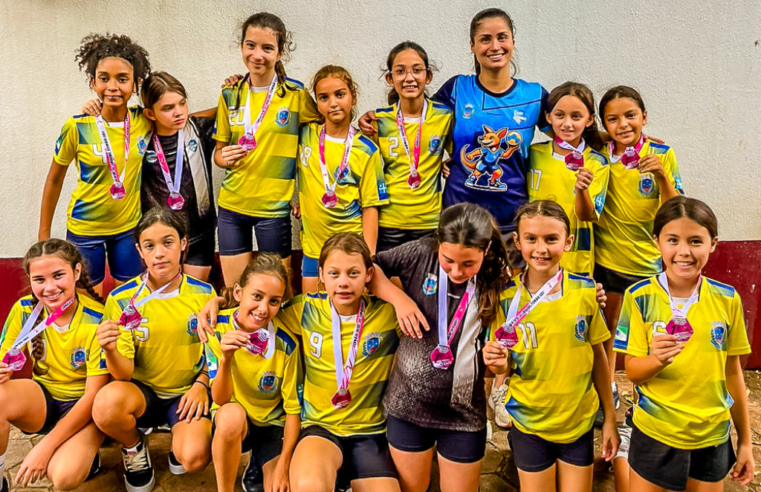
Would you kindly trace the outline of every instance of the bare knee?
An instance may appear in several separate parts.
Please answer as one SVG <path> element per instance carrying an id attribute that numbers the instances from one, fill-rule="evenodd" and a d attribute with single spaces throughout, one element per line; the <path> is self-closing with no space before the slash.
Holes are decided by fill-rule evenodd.
<path id="1" fill-rule="evenodd" d="M 98 392 L 94 400 L 92 412 L 93 420 L 101 430 L 112 428 L 114 426 L 120 426 L 129 413 L 124 404 L 124 383 L 116 381 L 107 385 Z"/>
<path id="2" fill-rule="evenodd" d="M 80 469 L 76 469 L 77 467 L 66 466 L 63 466 L 48 470 L 48 479 L 53 483 L 55 490 L 67 491 L 75 489 L 81 485 L 86 479 L 89 473 L 89 467 L 79 467 Z"/>
<path id="3" fill-rule="evenodd" d="M 323 482 L 322 477 L 306 476 L 303 474 L 292 474 L 290 475 L 291 487 L 293 492 L 328 492 L 332 491 L 334 487 Z"/>
<path id="4" fill-rule="evenodd" d="M 206 468 L 211 461 L 211 454 L 209 449 L 201 449 L 197 446 L 193 449 L 189 449 L 183 452 L 182 457 L 178 459 L 186 471 L 190 473 L 200 472 Z"/>
<path id="5" fill-rule="evenodd" d="M 246 427 L 246 421 L 247 417 L 245 411 L 239 404 L 229 403 L 217 410 L 215 417 L 215 438 L 219 438 L 225 442 L 241 441 Z"/>

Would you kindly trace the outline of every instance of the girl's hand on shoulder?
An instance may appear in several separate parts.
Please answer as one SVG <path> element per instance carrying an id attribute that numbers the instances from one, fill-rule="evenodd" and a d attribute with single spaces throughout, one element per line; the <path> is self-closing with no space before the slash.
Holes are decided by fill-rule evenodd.
<path id="1" fill-rule="evenodd" d="M 81 112 L 89 116 L 97 116 L 101 114 L 102 104 L 100 100 L 96 99 L 93 99 L 86 102 L 81 109 Z"/>
<path id="2" fill-rule="evenodd" d="M 488 367 L 492 368 L 493 372 L 500 374 L 504 373 L 507 367 L 508 349 L 497 342 L 489 341 L 484 345 L 483 354 L 484 362 Z"/>
<path id="3" fill-rule="evenodd" d="M 648 135 L 643 133 L 642 136 L 646 139 L 654 142 L 658 144 L 665 144 L 665 141 L 661 139 Z"/>
<path id="4" fill-rule="evenodd" d="M 596 283 L 596 300 L 601 309 L 603 309 L 606 307 L 607 297 L 606 292 L 603 287 L 602 283 Z"/>
<path id="5" fill-rule="evenodd" d="M 233 87 L 238 81 L 244 78 L 243 75 L 237 74 L 235 74 L 225 79 L 223 84 L 221 88 L 229 87 Z"/>
<path id="6" fill-rule="evenodd" d="M 121 335 L 120 325 L 118 321 L 112 320 L 104 320 L 97 326 L 96 334 L 101 348 L 107 352 L 113 352 L 117 347 L 117 342 Z"/>
<path id="7" fill-rule="evenodd" d="M 229 331 L 223 334 L 220 343 L 223 357 L 229 360 L 234 356 L 235 351 L 246 346 L 249 342 L 249 337 L 248 333 L 242 330 L 235 330 L 233 331 Z"/>
<path id="8" fill-rule="evenodd" d="M 180 421 L 200 420 L 203 415 L 207 415 L 209 410 L 209 400 L 208 391 L 205 385 L 194 382 L 186 393 L 182 396 L 176 412 L 179 416 Z"/>
<path id="9" fill-rule="evenodd" d="M 602 440 L 601 455 L 606 461 L 610 462 L 616 455 L 621 441 L 616 426 L 615 418 L 611 419 L 606 419 L 602 428 Z"/>
<path id="10" fill-rule="evenodd" d="M 51 457 L 54 450 L 50 450 L 43 440 L 34 447 L 26 456 L 21 465 L 15 479 L 15 483 L 24 487 L 31 483 L 41 480 L 46 476 L 46 471 Z"/>
<path id="11" fill-rule="evenodd" d="M 588 189 L 594 177 L 594 173 L 590 170 L 586 168 L 581 168 L 576 174 L 576 181 L 575 186 L 576 190 L 583 191 Z"/>
<path id="12" fill-rule="evenodd" d="M 446 180 L 449 176 L 451 172 L 450 166 L 453 159 L 449 158 L 442 162 L 442 175 Z"/>
<path id="13" fill-rule="evenodd" d="M 754 462 L 752 446 L 742 445 L 738 445 L 736 463 L 732 469 L 731 473 L 732 481 L 740 482 L 742 486 L 747 486 L 752 481 L 754 477 L 755 464 Z"/>
<path id="14" fill-rule="evenodd" d="M 639 171 L 641 174 L 648 173 L 652 173 L 655 177 L 660 177 L 664 176 L 664 169 L 661 160 L 657 155 L 653 154 L 649 154 L 641 158 L 639 165 Z"/>
<path id="15" fill-rule="evenodd" d="M 662 366 L 666 366 L 672 363 L 675 356 L 677 356 L 683 349 L 683 345 L 678 343 L 675 336 L 666 334 L 659 334 L 654 336 L 651 343 L 651 352 Z"/>
<path id="16" fill-rule="evenodd" d="M 6 382 L 11 378 L 13 371 L 11 371 L 8 365 L 4 363 L 0 362 L 0 384 L 4 384 Z"/>
<path id="17" fill-rule="evenodd" d="M 197 331 L 200 339 L 202 343 L 207 343 L 209 336 L 214 336 L 214 335 L 220 303 L 225 299 L 222 297 L 216 297 L 209 300 L 200 312 L 197 317 L 199 328 Z"/>
<path id="18" fill-rule="evenodd" d="M 401 329 L 404 334 L 411 337 L 420 339 L 423 335 L 421 330 L 421 326 L 426 331 L 430 330 L 425 317 L 415 302 L 405 294 L 404 297 L 394 304 L 399 324 Z"/>
<path id="19" fill-rule="evenodd" d="M 362 115 L 358 121 L 361 132 L 366 135 L 373 135 L 377 133 L 376 129 L 372 126 L 372 122 L 377 121 L 378 119 L 373 111 L 369 111 Z"/>
<path id="20" fill-rule="evenodd" d="M 237 145 L 229 145 L 221 149 L 221 154 L 222 158 L 225 163 L 227 169 L 233 169 L 239 165 L 241 160 L 249 153 L 242 146 L 235 144 Z"/>

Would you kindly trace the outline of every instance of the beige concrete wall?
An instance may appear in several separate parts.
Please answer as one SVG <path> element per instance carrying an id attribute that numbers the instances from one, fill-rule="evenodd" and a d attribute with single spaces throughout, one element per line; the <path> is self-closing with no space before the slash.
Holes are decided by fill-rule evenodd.
<path id="1" fill-rule="evenodd" d="M 453 74 L 469 73 L 472 67 L 467 31 L 471 17 L 482 8 L 496 6 L 506 9 L 515 19 L 519 77 L 542 83 L 549 90 L 568 79 L 587 83 L 600 97 L 606 88 L 625 82 L 641 90 L 649 110 L 649 133 L 664 139 L 676 149 L 687 193 L 707 201 L 719 215 L 721 236 L 725 239 L 761 239 L 761 10 L 761 2 L 748 0 L 705 1 L 613 0 L 520 0 L 498 3 L 456 0 L 385 1 L 292 0 L 242 1 L 204 0 L 0 0 L 0 231 L 0 257 L 21 256 L 36 238 L 41 195 L 54 144 L 63 122 L 93 95 L 73 59 L 81 38 L 93 32 L 128 33 L 150 52 L 153 68 L 166 70 L 180 79 L 189 90 L 191 110 L 215 106 L 223 76 L 244 70 L 237 47 L 238 25 L 254 11 L 267 10 L 282 16 L 298 47 L 286 69 L 290 76 L 306 82 L 323 63 L 342 64 L 354 74 L 362 90 L 358 104 L 362 111 L 383 105 L 384 87 L 379 70 L 391 46 L 407 38 L 421 43 L 440 67 L 432 86 L 436 88 Z M 76 177 L 70 171 L 54 221 L 53 235 L 64 235 L 66 205 Z"/>

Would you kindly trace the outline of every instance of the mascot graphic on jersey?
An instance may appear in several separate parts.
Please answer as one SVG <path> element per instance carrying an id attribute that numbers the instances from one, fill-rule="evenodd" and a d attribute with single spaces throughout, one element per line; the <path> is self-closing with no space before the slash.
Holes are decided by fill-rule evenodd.
<path id="1" fill-rule="evenodd" d="M 498 161 L 508 159 L 519 147 L 522 141 L 522 136 L 516 131 L 508 131 L 507 127 L 495 131 L 487 125 L 482 125 L 484 134 L 478 137 L 480 147 L 468 152 L 469 145 L 465 145 L 461 150 L 460 158 L 463 165 L 472 170 L 465 183 L 467 187 L 491 191 L 504 191 L 508 188 L 500 179 L 503 173 Z M 483 175 L 487 176 L 486 183 L 480 182 Z M 501 145 L 504 140 L 507 148 L 503 150 Z"/>

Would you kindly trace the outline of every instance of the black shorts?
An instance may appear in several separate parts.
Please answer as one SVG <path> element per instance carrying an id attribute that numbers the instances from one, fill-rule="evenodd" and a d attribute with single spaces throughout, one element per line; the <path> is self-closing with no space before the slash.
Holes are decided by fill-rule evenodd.
<path id="1" fill-rule="evenodd" d="M 230 256 L 252 252 L 253 248 L 253 237 L 256 236 L 257 250 L 264 253 L 275 253 L 284 258 L 291 256 L 291 243 L 292 233 L 290 216 L 275 218 L 268 218 L 254 217 L 242 214 L 219 207 L 218 212 L 218 225 L 219 251 L 221 256 Z"/>
<path id="2" fill-rule="evenodd" d="M 242 452 L 251 452 L 251 463 L 256 463 L 261 467 L 272 460 L 278 457 L 282 451 L 284 432 L 284 428 L 275 425 L 259 426 L 254 425 L 250 420 L 247 423 L 247 433 L 242 444 Z"/>
<path id="3" fill-rule="evenodd" d="M 396 449 L 406 452 L 421 452 L 429 450 L 436 446 L 438 454 L 450 461 L 458 463 L 475 463 L 484 458 L 487 438 L 486 427 L 481 431 L 470 432 L 466 431 L 456 431 L 434 428 L 425 428 L 389 415 L 387 419 L 387 436 L 390 445 Z"/>
<path id="4" fill-rule="evenodd" d="M 208 234 L 195 242 L 191 244 L 189 244 L 187 254 L 184 263 L 193 266 L 205 267 L 212 266 L 215 260 L 215 254 L 216 244 L 215 235 L 212 230 L 212 233 Z"/>
<path id="5" fill-rule="evenodd" d="M 378 227 L 377 252 L 383 252 L 406 243 L 426 237 L 432 237 L 437 229 L 400 229 L 396 228 Z"/>
<path id="6" fill-rule="evenodd" d="M 340 450 L 343 456 L 343 463 L 338 472 L 338 483 L 345 484 L 360 479 L 387 477 L 398 478 L 390 453 L 387 439 L 385 433 L 378 434 L 347 436 L 338 436 L 317 425 L 311 425 L 301 430 L 299 441 L 310 436 L 321 437 L 335 444 Z"/>
<path id="7" fill-rule="evenodd" d="M 149 387 L 143 383 L 134 379 L 130 382 L 135 385 L 142 393 L 146 401 L 146 407 L 144 413 L 137 420 L 137 428 L 147 428 L 158 427 L 164 425 L 169 425 L 172 429 L 179 421 L 179 415 L 177 412 L 182 395 L 171 398 L 161 398 Z M 210 414 L 201 417 L 211 420 Z M 209 401 L 211 402 L 211 396 L 209 393 Z"/>
<path id="8" fill-rule="evenodd" d="M 648 276 L 642 276 L 630 275 L 618 272 L 599 265 L 595 265 L 594 270 L 593 277 L 596 282 L 602 284 L 606 292 L 615 294 L 624 295 L 625 291 L 632 285 L 642 280 L 649 278 Z"/>
<path id="9" fill-rule="evenodd" d="M 563 444 L 548 441 L 536 435 L 521 432 L 517 427 L 513 426 L 508 434 L 508 440 L 514 456 L 516 467 L 525 472 L 538 472 L 548 469 L 558 461 L 581 467 L 591 466 L 594 461 L 594 427 L 574 442 Z"/>
<path id="10" fill-rule="evenodd" d="M 38 434 L 47 434 L 52 431 L 59 421 L 64 418 L 77 402 L 79 400 L 67 401 L 62 401 L 54 399 L 48 389 L 43 385 L 37 381 L 33 381 L 42 389 L 45 400 L 46 410 L 46 416 L 42 428 L 36 432 L 22 432 L 27 435 Z"/>
<path id="11" fill-rule="evenodd" d="M 731 439 L 720 445 L 692 450 L 683 450 L 674 448 L 648 436 L 634 426 L 632 432 L 629 454 L 629 463 L 632 469 L 642 478 L 658 486 L 671 490 L 680 491 L 686 489 L 688 478 L 703 482 L 718 482 L 723 480 L 736 462 L 736 458 Z"/>

